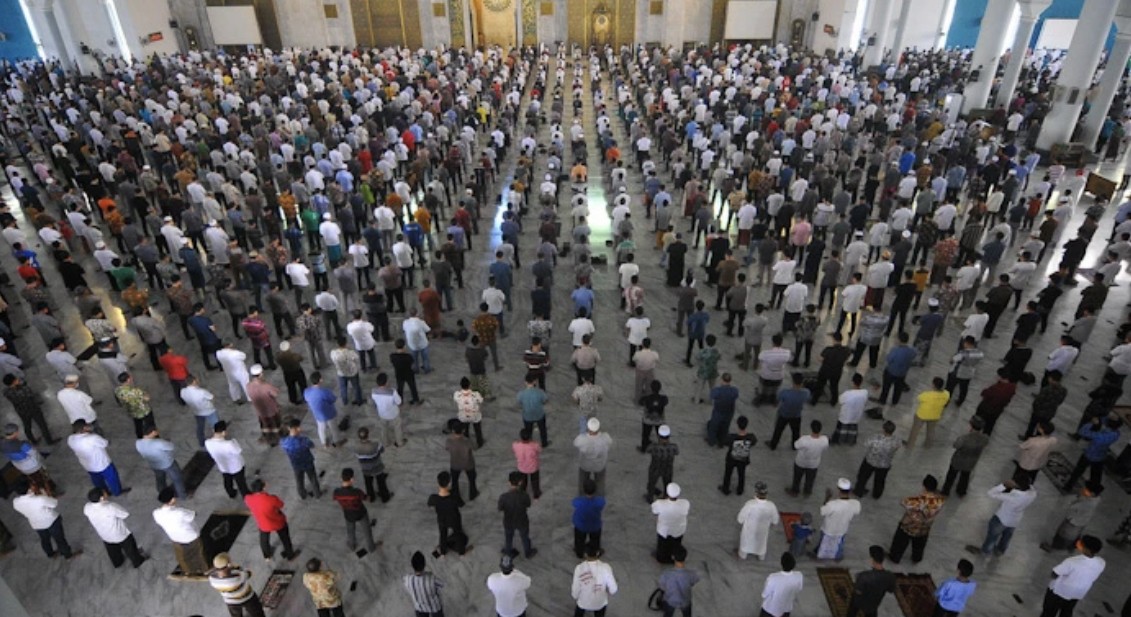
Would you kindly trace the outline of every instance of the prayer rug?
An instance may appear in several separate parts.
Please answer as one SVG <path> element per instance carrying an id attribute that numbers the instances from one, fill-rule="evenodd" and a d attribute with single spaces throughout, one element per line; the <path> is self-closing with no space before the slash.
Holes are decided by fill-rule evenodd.
<path id="1" fill-rule="evenodd" d="M 791 543 L 793 539 L 792 523 L 799 523 L 801 519 L 801 513 L 795 512 L 780 512 L 780 517 L 787 543 Z"/>
<path id="2" fill-rule="evenodd" d="M 197 450 L 183 469 L 183 474 L 187 493 L 190 495 L 199 487 L 215 465 L 214 461 L 210 455 L 205 451 Z"/>
<path id="3" fill-rule="evenodd" d="M 935 593 L 936 587 L 931 576 L 927 574 L 896 574 L 896 598 L 905 617 L 921 617 L 933 614 L 936 603 Z"/>
<path id="4" fill-rule="evenodd" d="M 292 570 L 274 570 L 268 579 L 259 595 L 263 607 L 269 609 L 276 609 L 280 604 L 287 590 L 295 577 L 295 572 Z"/>
<path id="5" fill-rule="evenodd" d="M 229 551 L 236 541 L 243 527 L 250 517 L 247 513 L 237 512 L 218 512 L 210 515 L 201 531 L 201 538 L 207 560 L 210 564 L 213 557 L 220 553 Z"/>
<path id="6" fill-rule="evenodd" d="M 1050 453 L 1047 463 L 1042 469 L 1056 488 L 1063 494 L 1071 492 L 1072 488 L 1065 485 L 1075 465 L 1062 453 L 1054 451 Z"/>
<path id="7" fill-rule="evenodd" d="M 818 567 L 817 573 L 829 607 L 832 617 L 846 617 L 852 595 L 854 591 L 854 584 L 849 570 L 845 568 L 824 568 Z"/>

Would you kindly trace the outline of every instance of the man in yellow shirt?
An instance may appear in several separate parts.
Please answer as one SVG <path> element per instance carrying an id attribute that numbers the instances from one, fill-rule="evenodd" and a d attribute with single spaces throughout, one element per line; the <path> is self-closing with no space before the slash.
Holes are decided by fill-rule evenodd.
<path id="1" fill-rule="evenodd" d="M 950 395 L 944 388 L 945 382 L 941 377 L 935 377 L 932 381 L 933 389 L 922 392 L 917 397 L 918 403 L 913 423 L 906 445 L 908 450 L 912 449 L 915 445 L 919 431 L 925 424 L 926 428 L 925 446 L 929 446 L 936 425 L 940 419 L 944 409 L 949 401 Z"/>

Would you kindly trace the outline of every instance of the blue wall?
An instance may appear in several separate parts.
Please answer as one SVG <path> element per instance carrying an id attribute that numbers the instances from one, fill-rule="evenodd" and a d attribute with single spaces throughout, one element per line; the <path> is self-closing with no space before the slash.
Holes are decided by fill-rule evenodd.
<path id="1" fill-rule="evenodd" d="M 18 0 L 0 0 L 0 32 L 4 33 L 6 40 L 0 41 L 0 58 L 14 60 L 19 60 L 36 57 L 37 53 L 34 41 L 19 4 Z"/>
<path id="2" fill-rule="evenodd" d="M 953 20 L 947 36 L 946 47 L 973 47 L 976 43 L 982 19 L 986 9 L 987 0 L 957 0 Z M 1053 0 L 1052 5 L 1042 14 L 1029 45 L 1036 45 L 1043 21 L 1047 18 L 1060 19 L 1073 19 L 1078 18 L 1085 0 Z M 1106 48 L 1110 48 L 1114 41 L 1115 29 L 1113 25 L 1107 37 Z"/>

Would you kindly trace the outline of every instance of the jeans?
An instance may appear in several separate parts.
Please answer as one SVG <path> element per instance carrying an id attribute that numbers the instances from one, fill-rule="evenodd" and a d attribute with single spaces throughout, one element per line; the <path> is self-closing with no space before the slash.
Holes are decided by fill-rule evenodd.
<path id="1" fill-rule="evenodd" d="M 354 404 L 360 404 L 363 400 L 360 383 L 360 375 L 352 376 L 338 376 L 338 380 L 340 396 L 344 404 L 349 398 L 348 394 L 350 385 L 352 385 L 355 393 Z"/>
<path id="2" fill-rule="evenodd" d="M 357 546 L 356 532 L 357 528 L 361 529 L 362 538 L 365 543 L 365 547 L 367 551 L 371 552 L 375 551 L 375 546 L 370 519 L 367 515 L 366 517 L 357 521 L 346 519 L 347 543 L 350 550 L 354 551 Z"/>
<path id="3" fill-rule="evenodd" d="M 276 532 L 280 539 L 283 547 L 283 556 L 288 559 L 294 552 L 289 533 L 289 527 L 285 525 Z M 272 554 L 270 538 L 271 532 L 259 530 L 259 539 L 261 551 L 265 559 L 270 559 Z"/>
<path id="4" fill-rule="evenodd" d="M 906 376 L 895 376 L 885 369 L 882 378 L 882 388 L 879 400 L 880 404 L 887 404 L 889 390 L 892 393 L 891 400 L 892 405 L 898 405 L 906 383 Z"/>
<path id="5" fill-rule="evenodd" d="M 749 462 L 743 461 L 735 461 L 728 456 L 725 461 L 725 467 L 722 487 L 724 494 L 729 494 L 730 490 L 730 482 L 733 473 L 737 473 L 737 479 L 736 494 L 740 495 L 744 493 L 745 479 L 745 472 Z"/>
<path id="6" fill-rule="evenodd" d="M 72 550 L 65 536 L 61 515 L 46 529 L 39 529 L 35 530 L 40 540 L 42 548 L 48 557 L 54 557 L 57 552 L 67 558 L 72 556 Z"/>
<path id="7" fill-rule="evenodd" d="M 791 489 L 792 493 L 797 493 L 804 479 L 803 493 L 807 495 L 811 494 L 817 472 L 817 468 L 804 468 L 795 464 L 793 468 L 793 477 Z"/>
<path id="8" fill-rule="evenodd" d="M 250 494 L 249 488 L 247 484 L 244 469 L 240 469 L 237 473 L 222 473 L 223 486 L 230 499 L 234 498 L 238 495 L 243 496 Z"/>
<path id="9" fill-rule="evenodd" d="M 120 567 L 125 561 L 127 556 L 134 568 L 139 567 L 145 560 L 140 553 L 135 540 L 131 533 L 121 543 L 104 543 L 108 554 L 113 565 L 116 568 Z"/>
<path id="10" fill-rule="evenodd" d="M 587 532 L 574 528 L 574 552 L 580 558 L 584 558 L 587 552 L 595 550 L 599 552 L 601 545 L 601 531 Z"/>
<path id="11" fill-rule="evenodd" d="M 451 486 L 452 494 L 458 498 L 460 496 L 459 483 L 460 475 L 465 472 L 467 474 L 469 487 L 469 500 L 473 500 L 478 497 L 479 492 L 476 484 L 477 472 L 474 468 L 465 470 L 450 469 L 451 479 Z"/>
<path id="12" fill-rule="evenodd" d="M 187 494 L 182 471 L 178 463 L 174 461 L 172 465 L 165 469 L 153 469 L 158 494 L 167 487 L 167 480 L 172 482 L 177 499 L 183 500 L 187 498 Z"/>
<path id="13" fill-rule="evenodd" d="M 771 450 L 775 450 L 787 425 L 790 428 L 792 437 L 789 443 L 792 445 L 799 439 L 801 419 L 800 417 L 790 418 L 786 418 L 779 415 L 776 419 L 773 434 L 769 446 Z"/>
<path id="14" fill-rule="evenodd" d="M 195 415 L 196 431 L 196 435 L 200 448 L 204 449 L 205 441 L 205 428 L 211 429 L 219 420 L 218 412 L 217 414 L 214 410 L 212 413 L 206 416 Z"/>
<path id="15" fill-rule="evenodd" d="M 548 447 L 549 443 L 546 427 L 546 419 L 544 417 L 536 421 L 530 422 L 523 419 L 523 425 L 525 429 L 532 430 L 535 425 L 538 427 L 542 448 Z"/>
<path id="16" fill-rule="evenodd" d="M 1007 549 L 1014 531 L 1014 527 L 1006 527 L 995 514 L 990 520 L 988 525 L 986 537 L 981 548 L 983 555 L 988 555 L 992 552 L 999 554 L 1003 554 Z"/>
<path id="17" fill-rule="evenodd" d="M 883 494 L 886 482 L 886 476 L 891 468 L 878 468 L 873 466 L 865 460 L 862 461 L 858 471 L 856 482 L 853 491 L 858 497 L 863 497 L 865 493 L 865 488 L 868 481 L 874 474 L 875 480 L 872 490 L 872 497 L 878 500 Z"/>
<path id="18" fill-rule="evenodd" d="M 301 499 L 307 499 L 307 493 L 304 478 L 309 478 L 312 485 L 312 491 L 315 498 L 321 498 L 321 493 L 317 473 L 314 467 L 304 469 L 293 468 L 297 488 Z"/>
<path id="19" fill-rule="evenodd" d="M 971 471 L 960 471 L 950 466 L 947 472 L 945 480 L 941 492 L 944 495 L 948 495 L 957 478 L 956 494 L 960 497 L 964 497 L 967 492 Z"/>
<path id="20" fill-rule="evenodd" d="M 663 617 L 674 617 L 677 608 L 670 605 L 665 602 L 662 602 L 662 611 Z M 678 609 L 681 613 L 683 617 L 692 617 L 692 605 L 688 604 L 687 606 L 679 607 Z"/>
<path id="21" fill-rule="evenodd" d="M 410 350 L 413 357 L 413 365 L 414 371 L 421 372 L 426 374 L 432 372 L 432 367 L 430 363 L 430 356 L 429 347 L 425 347 L 418 350 Z"/>
<path id="22" fill-rule="evenodd" d="M 99 472 L 88 472 L 94 487 L 106 490 L 113 496 L 117 496 L 121 494 L 122 490 L 121 482 L 117 470 L 112 462 L 108 467 Z"/>
<path id="23" fill-rule="evenodd" d="M 529 556 L 533 550 L 531 544 L 528 527 L 520 528 L 504 527 L 504 553 L 509 554 L 514 554 L 513 543 L 513 537 L 516 531 L 518 532 L 524 549 L 524 555 Z"/>
<path id="24" fill-rule="evenodd" d="M 917 536 L 911 536 L 902 530 L 898 526 L 892 541 L 888 556 L 891 561 L 898 564 L 902 558 L 909 543 L 912 549 L 911 558 L 913 563 L 919 563 L 922 559 L 929 535 Z"/>
<path id="25" fill-rule="evenodd" d="M 327 446 L 339 443 L 341 439 L 337 424 L 336 417 L 325 421 L 316 420 L 316 425 L 320 443 Z"/>

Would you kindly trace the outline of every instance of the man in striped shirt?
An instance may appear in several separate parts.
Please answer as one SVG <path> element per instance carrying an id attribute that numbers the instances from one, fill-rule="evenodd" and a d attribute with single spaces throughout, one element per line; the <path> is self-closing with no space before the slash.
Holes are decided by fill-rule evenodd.
<path id="1" fill-rule="evenodd" d="M 411 562 L 414 573 L 404 577 L 403 581 L 405 586 L 412 598 L 416 617 L 444 617 L 440 591 L 443 587 L 443 583 L 434 577 L 431 572 L 426 570 L 426 561 L 424 555 L 418 551 L 412 555 Z"/>
<path id="2" fill-rule="evenodd" d="M 227 607 L 230 617 L 242 617 L 246 615 L 253 617 L 264 617 L 264 611 L 258 596 L 253 590 L 250 583 L 251 572 L 242 569 L 230 562 L 229 555 L 225 552 L 215 556 L 213 560 L 214 570 L 209 573 L 209 581 L 214 590 L 219 592 Z"/>

